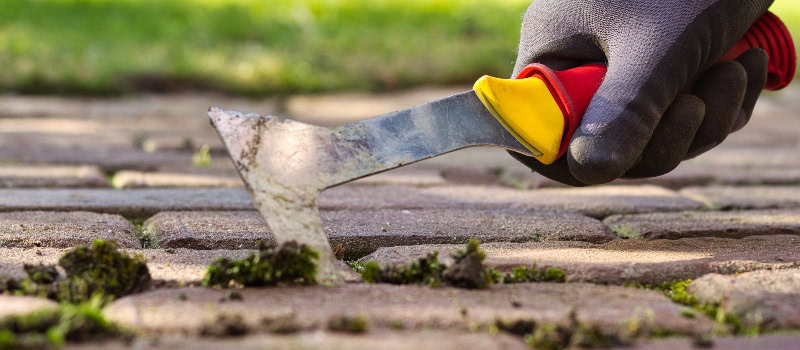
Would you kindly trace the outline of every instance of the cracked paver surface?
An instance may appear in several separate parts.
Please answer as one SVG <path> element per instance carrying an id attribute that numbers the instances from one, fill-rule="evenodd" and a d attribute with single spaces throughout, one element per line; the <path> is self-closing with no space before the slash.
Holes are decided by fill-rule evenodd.
<path id="1" fill-rule="evenodd" d="M 776 333 L 750 338 L 728 333 L 714 340 L 714 349 L 794 349 L 800 339 L 800 156 L 800 87 L 762 97 L 748 127 L 730 136 L 720 147 L 685 163 L 669 174 L 653 179 L 619 180 L 604 186 L 571 189 L 529 171 L 500 149 L 476 148 L 455 152 L 327 190 L 318 201 L 328 237 L 344 258 L 402 264 L 437 249 L 444 262 L 469 239 L 479 238 L 488 256 L 485 263 L 506 273 L 519 265 L 563 269 L 567 283 L 500 284 L 479 292 L 443 287 L 372 285 L 353 279 L 345 285 L 241 289 L 243 300 L 219 302 L 226 291 L 200 287 L 207 266 L 219 257 L 242 258 L 252 253 L 259 240 L 271 238 L 205 113 L 210 106 L 286 116 L 323 125 L 337 125 L 435 99 L 463 88 L 425 88 L 391 94 L 344 94 L 251 100 L 209 94 L 112 98 L 80 98 L 0 96 L 0 279 L 24 277 L 24 264 L 54 264 L 70 247 L 100 239 L 114 240 L 128 252 L 143 255 L 156 282 L 148 291 L 118 299 L 103 311 L 108 318 L 140 332 L 136 339 L 65 345 L 69 349 L 121 347 L 195 349 L 230 348 L 449 349 L 526 349 L 525 334 L 552 324 L 567 333 L 589 328 L 604 336 L 623 336 L 633 331 L 650 330 L 630 344 L 632 349 L 695 349 L 697 336 L 731 329 L 702 314 L 687 315 L 687 306 L 672 301 L 661 292 L 629 287 L 693 279 L 686 289 L 700 302 L 716 304 L 749 327 Z M 27 312 L 56 305 L 44 300 L 0 294 L 0 318 L 11 312 Z M 338 333 L 325 328 L 329 319 L 341 316 L 366 316 L 370 326 L 365 334 Z M 202 336 L 204 326 L 238 319 L 248 331 L 244 337 Z M 498 320 L 513 322 L 519 334 L 495 328 Z M 200 163 L 195 159 L 199 148 L 207 149 L 209 158 Z M 293 332 L 277 334 L 287 324 L 297 326 Z"/>

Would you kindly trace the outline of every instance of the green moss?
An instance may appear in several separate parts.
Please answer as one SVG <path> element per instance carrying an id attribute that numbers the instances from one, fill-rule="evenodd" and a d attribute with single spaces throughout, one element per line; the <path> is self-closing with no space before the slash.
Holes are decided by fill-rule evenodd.
<path id="1" fill-rule="evenodd" d="M 438 286 L 442 280 L 442 275 L 446 266 L 440 263 L 438 259 L 438 252 L 433 252 L 424 257 L 413 260 L 411 263 L 403 265 L 390 265 L 382 268 L 377 262 L 371 261 L 365 263 L 361 275 L 363 280 L 368 283 L 408 284 L 422 284 L 432 286 Z"/>
<path id="2" fill-rule="evenodd" d="M 219 287 L 226 288 L 234 286 L 273 286 L 281 283 L 298 284 L 316 284 L 317 262 L 320 256 L 317 252 L 305 245 L 300 245 L 293 241 L 281 245 L 280 247 L 268 246 L 261 242 L 259 244 L 259 252 L 241 260 L 232 260 L 225 258 L 220 258 L 209 266 L 202 283 L 205 287 Z"/>
<path id="3" fill-rule="evenodd" d="M 454 262 L 452 266 L 446 268 L 442 276 L 444 281 L 448 284 L 455 287 L 471 289 L 481 289 L 486 288 L 493 283 L 494 276 L 492 271 L 485 267 L 483 263 L 486 257 L 486 252 L 479 248 L 480 242 L 476 240 L 469 240 L 464 250 L 460 250 L 452 255 Z"/>
<path id="4" fill-rule="evenodd" d="M 67 252 L 60 259 L 58 265 L 65 269 L 66 275 L 65 279 L 60 277 L 55 266 L 41 265 L 25 265 L 25 271 L 29 277 L 21 281 L 6 281 L 4 287 L 6 291 L 21 295 L 35 296 L 49 298 L 60 302 L 79 303 L 90 300 L 93 295 L 98 294 L 106 296 L 108 300 L 141 291 L 147 288 L 151 279 L 146 263 L 141 256 L 130 256 L 118 250 L 115 243 L 97 240 L 90 246 L 79 246 Z"/>
<path id="5" fill-rule="evenodd" d="M 148 229 L 145 225 L 146 218 L 140 217 L 134 217 L 132 218 L 128 218 L 129 223 L 130 222 L 142 248 L 147 249 L 158 248 L 158 244 L 157 239 Z"/>
<path id="6" fill-rule="evenodd" d="M 624 224 L 614 225 L 610 226 L 610 229 L 616 233 L 620 237 L 628 239 L 633 239 L 638 238 L 642 235 L 636 228 L 630 225 Z"/>
<path id="7" fill-rule="evenodd" d="M 119 328 L 105 319 L 102 315 L 101 308 L 105 301 L 103 297 L 97 295 L 82 303 L 76 305 L 64 303 L 57 308 L 38 311 L 28 314 L 8 317 L 0 320 L 0 349 L 36 349 L 58 347 L 67 342 L 79 342 L 104 339 L 123 335 Z"/>
<path id="8" fill-rule="evenodd" d="M 327 328 L 331 331 L 336 332 L 351 333 L 356 334 L 368 332 L 369 324 L 368 319 L 364 315 L 352 316 L 341 315 L 339 316 L 335 316 L 328 320 Z"/>
<path id="9" fill-rule="evenodd" d="M 509 284 L 533 282 L 560 282 L 562 283 L 566 281 L 566 275 L 561 269 L 555 268 L 537 269 L 536 264 L 535 264 L 530 267 L 522 266 L 518 266 L 512 269 L 512 272 L 507 274 L 503 277 L 503 283 Z"/>
<path id="10" fill-rule="evenodd" d="M 147 288 L 151 279 L 145 260 L 142 256 L 132 256 L 120 251 L 115 243 L 101 240 L 97 240 L 90 246 L 78 246 L 61 257 L 58 263 L 66 272 L 67 279 L 57 282 L 57 300 L 76 303 L 88 300 L 93 295 L 98 293 L 109 297 L 116 298 L 141 291 Z"/>
<path id="11" fill-rule="evenodd" d="M 537 269 L 535 264 L 531 267 L 520 266 L 513 269 L 511 273 L 503 274 L 497 269 L 485 266 L 484 261 L 487 255 L 480 247 L 480 242 L 476 240 L 469 240 L 464 249 L 459 250 L 452 255 L 454 263 L 449 266 L 440 262 L 438 258 L 438 252 L 433 252 L 422 258 L 416 259 L 407 264 L 390 265 L 382 267 L 376 262 L 353 262 L 349 265 L 360 273 L 364 281 L 368 283 L 413 284 L 422 284 L 432 286 L 437 286 L 443 283 L 455 287 L 473 289 L 486 288 L 492 284 L 501 283 L 546 282 L 565 282 L 567 276 L 562 270 L 557 268 Z"/>

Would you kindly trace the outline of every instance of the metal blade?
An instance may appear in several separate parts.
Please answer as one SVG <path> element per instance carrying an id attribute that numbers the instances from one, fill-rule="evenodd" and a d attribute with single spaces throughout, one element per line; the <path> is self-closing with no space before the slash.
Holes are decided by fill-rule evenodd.
<path id="1" fill-rule="evenodd" d="M 444 99 L 401 111 L 333 128 L 320 127 L 291 120 L 282 120 L 275 117 L 241 113 L 214 108 L 208 110 L 212 123 L 224 142 L 260 213 L 264 217 L 277 244 L 293 240 L 308 245 L 320 253 L 319 272 L 322 281 L 338 281 L 341 275 L 334 266 L 333 253 L 323 229 L 316 203 L 317 197 L 324 189 L 366 176 L 467 147 L 478 146 L 491 146 L 500 147 L 531 155 L 485 108 L 474 92 L 464 92 Z"/>
<path id="2" fill-rule="evenodd" d="M 365 150 L 369 153 L 369 158 L 358 157 L 359 164 L 355 166 L 349 164 L 345 167 L 338 167 L 331 169 L 334 174 L 327 186 L 332 186 L 376 173 L 468 147 L 479 146 L 492 146 L 504 148 L 528 155 L 534 155 L 505 129 L 485 107 L 472 90 L 423 105 L 345 125 L 333 129 L 332 151 L 339 152 L 352 149 Z"/>

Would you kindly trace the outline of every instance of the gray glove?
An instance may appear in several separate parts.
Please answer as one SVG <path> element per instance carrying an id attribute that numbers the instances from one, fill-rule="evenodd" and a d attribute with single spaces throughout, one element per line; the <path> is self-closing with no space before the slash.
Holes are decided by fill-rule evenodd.
<path id="1" fill-rule="evenodd" d="M 674 169 L 680 162 L 709 150 L 723 141 L 728 134 L 746 125 L 767 78 L 767 56 L 763 50 L 755 49 L 746 52 L 735 61 L 717 62 L 768 8 L 773 0 L 537 0 L 529 8 L 524 18 L 518 56 L 514 76 L 529 63 L 544 63 L 557 71 L 588 63 L 607 62 L 608 72 L 602 85 L 596 93 L 571 141 L 566 156 L 548 167 L 533 158 L 511 154 L 537 172 L 557 181 L 576 186 L 606 183 L 621 177 L 649 177 L 662 175 Z"/>

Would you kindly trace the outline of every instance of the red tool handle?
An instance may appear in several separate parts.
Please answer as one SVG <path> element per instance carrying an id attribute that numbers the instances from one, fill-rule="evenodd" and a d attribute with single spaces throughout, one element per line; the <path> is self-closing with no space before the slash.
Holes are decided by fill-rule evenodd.
<path id="1" fill-rule="evenodd" d="M 563 71 L 553 71 L 541 64 L 530 64 L 518 74 L 517 79 L 537 77 L 547 82 L 551 92 L 559 103 L 565 118 L 565 127 L 559 154 L 559 158 L 566 152 L 568 145 L 584 114 L 592 98 L 601 84 L 608 68 L 602 64 L 587 65 Z M 751 48 L 760 48 L 766 51 L 768 55 L 768 80 L 764 89 L 777 90 L 787 87 L 794 77 L 796 64 L 796 54 L 794 44 L 790 33 L 782 21 L 770 11 L 762 16 L 720 61 L 732 60 Z"/>

